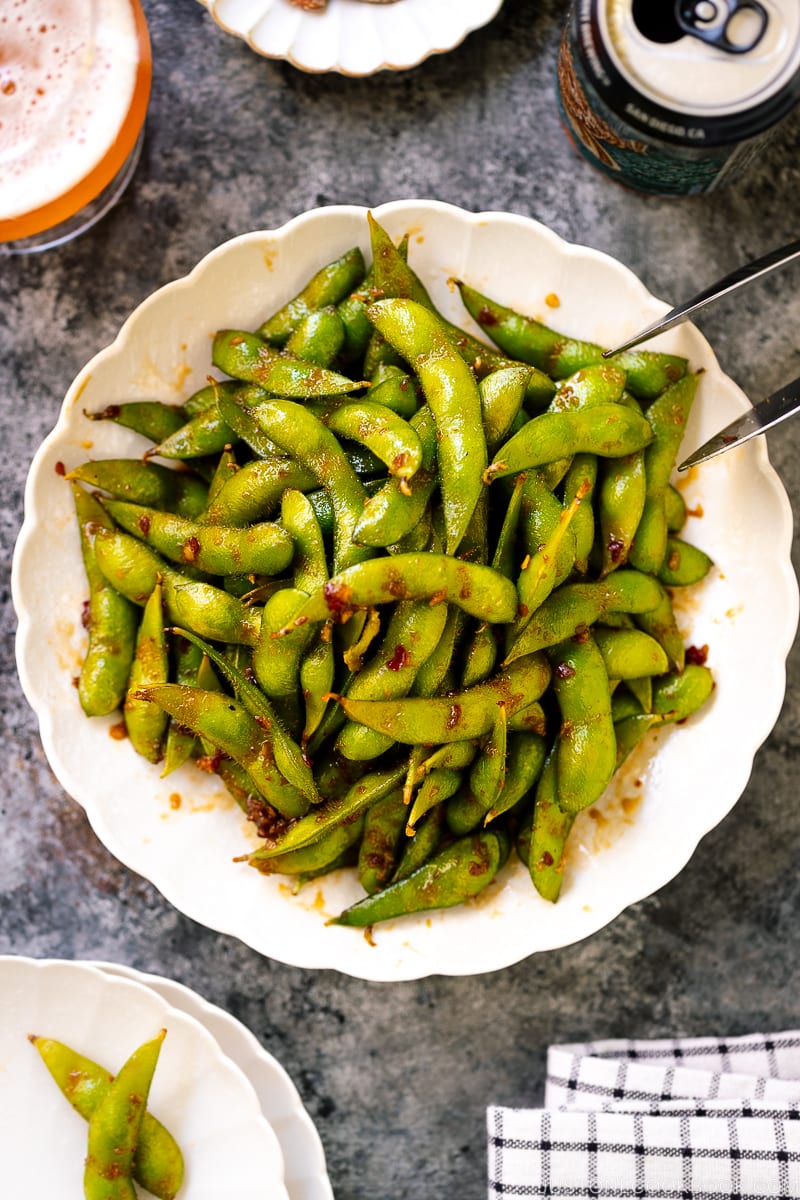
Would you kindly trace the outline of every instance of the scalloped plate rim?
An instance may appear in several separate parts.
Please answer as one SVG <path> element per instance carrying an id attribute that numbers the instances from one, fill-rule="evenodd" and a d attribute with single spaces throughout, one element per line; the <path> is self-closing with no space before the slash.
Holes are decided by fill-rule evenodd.
<path id="1" fill-rule="evenodd" d="M 217 13 L 217 0 L 199 0 L 222 31 L 245 42 L 253 52 L 264 58 L 274 61 L 287 61 L 294 67 L 309 74 L 320 74 L 337 73 L 349 78 L 363 78 L 384 70 L 395 71 L 409 70 L 420 65 L 431 56 L 450 52 L 460 46 L 469 35 L 487 24 L 497 16 L 505 0 L 485 0 L 486 10 L 475 22 L 466 24 L 454 40 L 445 45 L 430 44 L 418 57 L 401 62 L 386 60 L 359 70 L 346 70 L 340 62 L 327 67 L 315 67 L 288 51 L 284 53 L 272 50 L 257 41 L 251 34 L 256 22 L 246 30 L 237 29 L 224 23 Z M 373 12 L 380 20 L 380 9 L 365 5 L 367 12 Z M 315 13 L 300 13 L 302 19 L 315 20 Z M 340 0 L 331 0 L 335 5 Z"/>

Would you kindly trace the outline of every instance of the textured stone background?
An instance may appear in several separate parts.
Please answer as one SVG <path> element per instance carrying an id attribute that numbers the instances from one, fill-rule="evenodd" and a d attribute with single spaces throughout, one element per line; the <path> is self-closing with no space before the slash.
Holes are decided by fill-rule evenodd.
<path id="1" fill-rule="evenodd" d="M 586 942 L 528 960 L 494 975 L 385 986 L 282 966 L 181 917 L 150 885 L 120 866 L 95 838 L 78 806 L 64 795 L 44 760 L 35 719 L 18 690 L 13 647 L 15 623 L 7 581 L 30 458 L 54 423 L 64 391 L 85 361 L 112 339 L 124 318 L 151 290 L 189 270 L 208 250 L 233 234 L 275 225 L 315 205 L 345 202 L 372 205 L 403 197 L 433 197 L 473 209 L 505 209 L 539 218 L 565 237 L 610 252 L 632 267 L 654 293 L 674 301 L 749 257 L 798 236 L 798 120 L 786 125 L 748 178 L 719 196 L 676 201 L 642 197 L 617 188 L 573 155 L 559 127 L 553 93 L 554 56 L 566 5 L 553 0 L 507 0 L 497 19 L 454 51 L 406 73 L 362 79 L 306 75 L 287 64 L 264 60 L 215 26 L 197 0 L 144 0 L 153 40 L 155 75 L 145 152 L 133 185 L 120 206 L 85 238 L 39 257 L 0 261 L 0 439 L 5 455 L 0 537 L 2 548 L 0 677 L 5 777 L 0 806 L 0 953 L 110 959 L 175 977 L 241 1018 L 290 1071 L 321 1134 L 337 1200 L 485 1196 L 484 1110 L 488 1101 L 523 1104 L 540 1097 L 546 1045 L 554 1040 L 776 1028 L 797 1024 L 798 881 L 798 655 L 789 656 L 787 700 L 773 734 L 757 755 L 749 787 L 733 812 L 700 846 L 679 878 Z M 726 370 L 755 396 L 800 374 L 800 278 L 797 267 L 776 276 L 701 320 Z M 800 498 L 800 422 L 774 435 L 769 450 L 792 499 Z"/>

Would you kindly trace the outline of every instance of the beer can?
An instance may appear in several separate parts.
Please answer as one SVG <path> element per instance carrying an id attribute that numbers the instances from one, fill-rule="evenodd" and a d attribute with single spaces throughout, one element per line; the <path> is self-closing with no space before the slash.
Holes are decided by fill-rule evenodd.
<path id="1" fill-rule="evenodd" d="M 558 59 L 557 88 L 562 120 L 578 151 L 609 176 L 632 189 L 662 195 L 709 193 L 737 176 L 763 149 L 769 137 L 800 100 L 800 2 L 796 0 L 574 0 L 562 36 Z"/>

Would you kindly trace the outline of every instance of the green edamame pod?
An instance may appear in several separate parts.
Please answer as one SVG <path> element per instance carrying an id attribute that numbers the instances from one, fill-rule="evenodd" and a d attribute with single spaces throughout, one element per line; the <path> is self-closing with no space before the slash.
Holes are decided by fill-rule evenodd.
<path id="1" fill-rule="evenodd" d="M 214 641 L 253 644 L 258 636 L 261 620 L 261 611 L 249 609 L 237 598 L 214 586 L 183 576 L 146 545 L 127 534 L 118 531 L 98 530 L 95 543 L 97 566 L 112 585 L 129 599 L 143 607 L 161 577 L 165 610 L 170 623 L 186 626 L 200 636 Z"/>
<path id="2" fill-rule="evenodd" d="M 490 625 L 481 623 L 464 647 L 461 687 L 465 689 L 482 682 L 490 676 L 495 667 L 498 656 L 498 644 L 494 628 Z"/>
<path id="3" fill-rule="evenodd" d="M 591 634 L 587 634 L 583 640 L 573 639 L 550 648 L 547 653 L 553 670 L 553 687 L 560 710 L 562 721 L 555 748 L 558 804 L 562 811 L 574 814 L 591 805 L 601 796 L 613 774 L 616 763 L 616 748 L 608 677 L 602 656 Z"/>
<path id="4" fill-rule="evenodd" d="M 544 765 L 536 795 L 528 854 L 528 865 L 534 887 L 544 899 L 554 903 L 558 898 L 561 888 L 566 843 L 574 821 L 574 814 L 566 812 L 561 808 L 558 801 L 556 756 L 551 753 Z"/>
<path id="5" fill-rule="evenodd" d="M 417 826 L 412 837 L 407 837 L 401 845 L 401 857 L 391 881 L 393 883 L 406 878 L 423 865 L 435 854 L 441 843 L 445 827 L 445 805 L 438 805 L 429 811 Z"/>
<path id="6" fill-rule="evenodd" d="M 419 437 L 422 448 L 422 463 L 415 476 L 413 488 L 403 491 L 400 480 L 392 478 L 367 500 L 353 530 L 353 539 L 359 545 L 381 547 L 396 544 L 418 524 L 426 511 L 430 498 L 438 484 L 436 468 L 437 442 L 434 417 L 429 407 L 425 405 L 408 421 Z"/>
<path id="7" fill-rule="evenodd" d="M 382 921 L 410 913 L 453 906 L 479 894 L 490 884 L 506 861 L 510 846 L 507 836 L 498 830 L 482 832 L 456 841 L 406 878 L 390 884 L 376 895 L 357 902 L 328 923 L 356 927 L 370 926 Z"/>
<path id="8" fill-rule="evenodd" d="M 671 484 L 668 484 L 665 496 L 665 502 L 668 532 L 677 533 L 681 531 L 687 519 L 687 509 L 685 501 L 680 491 Z"/>
<path id="9" fill-rule="evenodd" d="M 639 713 L 615 709 L 615 730 L 617 745 L 617 767 L 621 764 L 649 731 L 662 725 L 683 721 L 701 708 L 708 700 L 713 690 L 713 678 L 710 671 L 704 665 L 688 663 L 682 673 L 666 676 L 656 682 L 653 689 L 653 712 Z"/>
<path id="10" fill-rule="evenodd" d="M 484 743 L 482 752 L 473 765 L 469 778 L 470 792 L 483 809 L 487 813 L 498 803 L 505 781 L 507 763 L 508 725 L 505 705 L 500 702 L 490 731 Z"/>
<path id="11" fill-rule="evenodd" d="M 310 768 L 300 748 L 287 733 L 266 697 L 228 657 L 187 630 L 175 629 L 174 634 L 186 639 L 204 652 L 206 662 L 213 662 L 248 712 L 259 724 L 263 732 L 264 741 L 269 743 L 277 768 L 289 783 L 314 803 L 318 802 L 320 797 Z M 201 687 L 209 687 L 208 683 L 202 681 L 198 672 L 197 684 Z"/>
<path id="12" fill-rule="evenodd" d="M 108 500 L 105 507 L 120 527 L 143 541 L 171 561 L 180 565 L 188 564 L 207 574 L 226 576 L 240 574 L 276 575 L 283 571 L 292 560 L 294 546 L 289 533 L 277 524 L 265 522 L 243 528 L 234 526 L 207 525 L 155 509 L 120 501 Z"/>
<path id="13" fill-rule="evenodd" d="M 396 789 L 369 809 L 364 816 L 364 827 L 358 855 L 358 879 L 367 895 L 372 895 L 381 890 L 388 883 L 396 868 L 406 819 L 406 807 L 403 801 L 402 789 Z"/>
<path id="14" fill-rule="evenodd" d="M 494 459 L 484 474 L 485 482 L 534 468 L 581 453 L 586 453 L 603 457 L 617 457 L 629 454 L 646 446 L 652 439 L 652 430 L 644 417 L 618 404 L 602 404 L 594 407 L 560 412 L 547 412 L 533 418 L 496 451 Z"/>
<path id="15" fill-rule="evenodd" d="M 279 874 L 299 876 L 315 876 L 334 868 L 346 853 L 358 845 L 363 836 L 364 818 L 362 813 L 351 821 L 344 821 L 330 829 L 326 834 L 313 843 L 269 858 L 260 857 L 258 850 L 249 856 L 248 863 L 262 874 Z"/>
<path id="16" fill-rule="evenodd" d="M 412 689 L 412 695 L 419 697 L 428 697 L 436 695 L 444 686 L 452 666 L 455 650 L 464 628 L 466 617 L 462 610 L 454 605 L 448 605 L 447 617 L 442 635 L 437 646 L 418 671 Z"/>
<path id="17" fill-rule="evenodd" d="M 532 364 L 555 379 L 562 379 L 587 366 L 604 363 L 602 347 L 593 343 L 568 338 L 537 321 L 496 303 L 459 281 L 455 281 L 468 312 L 502 350 L 512 358 Z M 613 356 L 613 365 L 625 372 L 629 390 L 640 399 L 652 400 L 667 386 L 684 375 L 687 366 L 685 358 L 657 352 L 636 349 Z"/>
<path id="18" fill-rule="evenodd" d="M 378 330 L 414 369 L 435 420 L 438 442 L 439 479 L 447 530 L 447 552 L 454 555 L 463 537 L 482 489 L 481 480 L 486 464 L 486 447 L 481 416 L 480 394 L 472 373 L 453 346 L 441 319 L 412 300 L 390 299 L 377 302 L 368 308 L 368 316 Z"/>
<path id="19" fill-rule="evenodd" d="M 468 789 L 463 789 L 448 802 L 446 812 L 448 827 L 455 836 L 463 836 L 483 824 L 488 824 L 523 802 L 534 787 L 541 772 L 546 752 L 546 743 L 541 735 L 529 732 L 509 732 L 504 786 L 498 797 L 488 808 Z"/>
<path id="20" fill-rule="evenodd" d="M 507 670 L 468 690 L 440 697 L 412 697 L 391 701 L 353 701 L 342 695 L 339 702 L 348 717 L 388 735 L 398 742 L 413 745 L 424 743 L 435 745 L 481 737 L 491 729 L 497 704 L 503 702 L 510 722 L 513 715 L 539 699 L 550 681 L 550 668 L 544 655 L 533 654 L 516 661 Z"/>
<path id="21" fill-rule="evenodd" d="M 512 576 L 516 550 L 517 534 L 521 516 L 524 494 L 523 489 L 527 479 L 527 475 L 519 475 L 515 480 L 508 502 L 500 531 L 497 540 L 491 562 L 492 567 L 508 577 Z"/>
<path id="22" fill-rule="evenodd" d="M 562 508 L 553 496 L 550 504 L 551 493 L 543 493 L 535 477 L 523 484 L 523 497 L 530 498 L 532 494 L 548 501 L 539 507 L 535 525 L 545 538 L 534 553 L 527 555 L 517 581 L 519 605 L 512 633 L 517 638 L 571 567 L 577 545 L 571 525 L 584 501 L 586 484 L 581 484 L 566 508 Z M 527 536 L 530 541 L 532 520 L 528 523 Z M 561 554 L 563 547 L 567 553 Z"/>
<path id="23" fill-rule="evenodd" d="M 336 359 L 345 342 L 345 329 L 344 324 L 335 307 L 331 305 L 308 313 L 297 325 L 286 342 L 286 352 L 299 359 L 324 367 L 329 367 Z"/>
<path id="24" fill-rule="evenodd" d="M 212 345 L 212 362 L 217 368 L 233 378 L 244 382 L 257 384 L 273 395 L 290 398 L 309 398 L 349 393 L 363 387 L 363 381 L 353 381 L 338 373 L 312 363 L 293 358 L 273 348 L 257 335 L 244 331 L 226 329 L 217 332 Z"/>
<path id="25" fill-rule="evenodd" d="M 234 443 L 238 440 L 235 432 L 221 415 L 219 404 L 216 400 L 213 404 L 191 418 L 168 436 L 145 453 L 145 459 L 157 456 L 163 458 L 181 460 L 189 460 L 208 455 L 218 455 L 229 445 Z M 226 391 L 235 393 L 235 387 Z"/>
<path id="26" fill-rule="evenodd" d="M 609 679 L 632 680 L 667 673 L 669 666 L 667 654 L 657 641 L 643 631 L 635 629 L 609 629 L 598 626 L 593 629 L 593 635 L 604 662 Z"/>
<path id="27" fill-rule="evenodd" d="M 306 593 L 287 587 L 272 595 L 264 606 L 259 637 L 254 647 L 253 660 L 253 669 L 259 684 L 266 695 L 274 698 L 295 695 L 299 687 L 300 661 L 314 634 L 314 625 L 304 623 L 296 626 L 292 624 L 298 613 L 302 611 L 307 601 Z M 292 627 L 286 636 L 278 636 L 288 624 Z"/>
<path id="28" fill-rule="evenodd" d="M 666 676 L 654 682 L 653 706 L 654 712 L 669 716 L 676 721 L 681 721 L 699 709 L 711 696 L 714 686 L 713 677 L 708 667 L 695 663 L 687 663 L 682 672 Z"/>
<path id="29" fill-rule="evenodd" d="M 89 599 L 86 614 L 88 645 L 78 680 L 78 691 L 81 707 L 88 717 L 107 715 L 117 709 L 123 700 L 134 655 L 136 636 L 140 615 L 135 605 L 112 586 L 97 565 L 95 553 L 95 537 L 98 529 L 112 527 L 106 511 L 96 498 L 74 482 L 71 486 L 79 527 L 81 553 L 89 589 Z"/>
<path id="30" fill-rule="evenodd" d="M 284 779 L 274 764 L 270 741 L 262 725 L 236 700 L 220 692 L 174 684 L 138 688 L 133 698 L 150 701 L 164 709 L 171 716 L 238 762 L 248 772 L 261 794 L 285 818 L 301 817 L 309 808 L 308 798 Z"/>
<path id="31" fill-rule="evenodd" d="M 366 267 L 360 247 L 353 247 L 335 260 L 321 268 L 295 296 L 263 322 L 259 327 L 258 334 L 275 346 L 283 346 L 302 320 L 315 310 L 338 304 L 363 282 L 366 272 Z"/>
<path id="32" fill-rule="evenodd" d="M 429 810 L 438 805 L 444 805 L 448 799 L 457 792 L 461 784 L 461 775 L 459 771 L 444 767 L 437 767 L 427 773 L 416 793 L 409 813 L 406 828 L 406 836 L 413 837 L 417 825 Z"/>
<path id="33" fill-rule="evenodd" d="M 317 515 L 311 502 L 304 494 L 296 489 L 287 489 L 283 495 L 281 505 L 281 518 L 283 525 L 294 543 L 293 572 L 294 587 L 298 590 L 309 594 L 326 583 L 329 577 L 323 533 Z"/>
<path id="34" fill-rule="evenodd" d="M 203 511 L 207 502 L 207 486 L 200 478 L 188 471 L 174 470 L 154 463 L 128 459 L 109 459 L 87 462 L 69 472 L 67 478 L 104 491 L 119 499 L 172 511 L 190 519 L 198 517 Z"/>
<path id="35" fill-rule="evenodd" d="M 252 855 L 248 861 L 261 861 L 316 842 L 334 827 L 342 823 L 353 820 L 402 784 L 405 771 L 403 764 L 396 767 L 363 775 L 342 795 L 336 793 L 322 804 L 313 809 L 278 836 L 268 842 Z"/>
<path id="36" fill-rule="evenodd" d="M 481 380 L 479 387 L 484 428 L 488 453 L 492 453 L 508 436 L 515 419 L 521 410 L 531 372 L 530 368 L 521 365 L 505 367 L 490 373 Z"/>
<path id="37" fill-rule="evenodd" d="M 390 474 L 397 477 L 409 492 L 408 481 L 412 479 L 422 465 L 423 452 L 419 437 L 413 427 L 404 419 L 384 406 L 367 399 L 341 405 L 331 410 L 323 419 L 328 428 L 338 436 L 362 443 L 385 465 Z"/>
<path id="38" fill-rule="evenodd" d="M 132 401 L 126 403 L 109 405 L 104 409 L 95 413 L 84 410 L 84 415 L 91 420 L 109 420 L 123 427 L 128 428 L 154 442 L 159 443 L 179 429 L 186 421 L 185 411 L 182 407 L 155 401 Z"/>
<path id="39" fill-rule="evenodd" d="M 369 400 L 373 403 L 382 405 L 394 412 L 399 416 L 408 419 L 416 413 L 419 407 L 419 398 L 414 378 L 401 369 L 391 365 L 387 365 L 376 372 L 369 391 Z"/>
<path id="40" fill-rule="evenodd" d="M 44 1063 L 61 1092 L 78 1114 L 88 1122 L 100 1102 L 107 1093 L 114 1077 L 100 1065 L 56 1040 L 29 1034 L 29 1039 L 41 1056 Z M 132 1167 L 133 1178 L 159 1200 L 173 1200 L 183 1181 L 184 1167 L 181 1151 L 171 1134 L 149 1111 L 144 1111 Z"/>
<path id="41" fill-rule="evenodd" d="M 491 372 L 509 367 L 519 367 L 518 363 L 510 362 L 485 343 L 447 320 L 439 313 L 426 289 L 419 278 L 406 262 L 401 247 L 396 247 L 387 233 L 370 214 L 368 218 L 374 263 L 374 282 L 379 293 L 375 298 L 388 297 L 410 299 L 432 312 L 443 324 L 454 346 L 479 380 Z M 545 405 L 553 394 L 554 386 L 551 380 L 539 370 L 533 370 L 529 376 L 525 399 L 533 405 Z"/>
<path id="42" fill-rule="evenodd" d="M 623 396 L 626 380 L 625 372 L 609 363 L 601 365 L 592 365 L 581 368 L 562 380 L 557 386 L 555 394 L 549 405 L 548 412 L 562 412 L 619 402 Z"/>
<path id="43" fill-rule="evenodd" d="M 310 597 L 294 618 L 294 625 L 329 620 L 344 622 L 358 609 L 400 600 L 426 599 L 454 604 L 479 620 L 495 623 L 512 621 L 516 611 L 517 594 L 513 584 L 493 568 L 481 564 L 464 562 L 443 554 L 401 554 L 362 562 L 341 571 Z"/>
<path id="44" fill-rule="evenodd" d="M 542 771 L 546 755 L 546 742 L 542 735 L 532 732 L 510 732 L 508 739 L 508 748 L 504 786 L 497 799 L 485 815 L 486 825 L 522 803 L 534 787 Z"/>
<path id="45" fill-rule="evenodd" d="M 593 505 L 593 498 L 598 472 L 598 461 L 595 456 L 586 454 L 576 454 L 565 477 L 564 488 L 564 503 L 567 510 L 577 497 L 579 505 L 572 518 L 571 524 L 575 540 L 575 568 L 578 573 L 585 575 L 589 569 L 589 559 L 595 540 L 595 521 Z"/>
<path id="46" fill-rule="evenodd" d="M 627 568 L 615 572 L 602 581 L 565 584 L 549 595 L 533 615 L 512 646 L 506 658 L 509 663 L 522 656 L 555 644 L 576 634 L 579 630 L 589 627 L 609 613 L 619 612 L 636 614 L 636 621 L 641 615 L 659 612 L 666 594 L 656 579 Z"/>
<path id="47" fill-rule="evenodd" d="M 708 573 L 713 565 L 712 559 L 703 551 L 697 547 L 674 536 L 667 536 L 666 553 L 661 567 L 658 572 L 658 577 L 661 583 L 669 587 L 687 586 L 701 581 Z"/>
<path id="48" fill-rule="evenodd" d="M 156 582 L 153 592 L 145 604 L 136 644 L 123 711 L 128 736 L 134 749 L 151 763 L 161 761 L 163 743 L 168 723 L 168 715 L 158 707 L 135 698 L 139 687 L 166 683 L 169 675 L 169 655 L 164 625 L 162 587 L 160 582 Z"/>
<path id="49" fill-rule="evenodd" d="M 619 458 L 606 460 L 602 465 L 598 504 L 602 552 L 602 575 L 606 575 L 628 561 L 630 549 L 644 509 L 647 487 L 645 467 L 645 450 L 640 450 Z"/>
<path id="50" fill-rule="evenodd" d="M 635 624 L 656 639 L 666 652 L 672 667 L 679 672 L 683 669 L 685 658 L 685 648 L 682 636 L 676 620 L 670 596 L 666 589 L 653 580 L 657 584 L 660 593 L 657 605 L 645 611 L 636 612 L 633 608 L 627 611 L 633 612 Z"/>
<path id="51" fill-rule="evenodd" d="M 628 557 L 633 567 L 656 574 L 665 559 L 667 542 L 666 493 L 670 475 L 675 465 L 696 391 L 698 375 L 689 373 L 662 393 L 647 409 L 646 418 L 653 431 L 653 438 L 645 451 L 646 494 L 644 507 Z"/>
<path id="52" fill-rule="evenodd" d="M 173 665 L 169 677 L 175 682 L 182 685 L 196 684 L 203 653 L 199 646 L 183 636 L 177 635 L 172 638 L 172 649 Z M 185 763 L 194 753 L 197 743 L 195 735 L 184 729 L 175 721 L 170 719 L 165 740 L 161 779 L 166 777 Z"/>
<path id="53" fill-rule="evenodd" d="M 260 404 L 251 410 L 251 414 L 267 435 L 309 472 L 328 494 L 334 511 L 334 566 L 337 571 L 367 558 L 373 552 L 352 543 L 353 533 L 366 499 L 366 494 L 334 434 L 304 407 L 293 402 L 276 400 Z"/>
<path id="54" fill-rule="evenodd" d="M 155 1038 L 139 1047 L 124 1064 L 89 1117 L 88 1146 L 84 1170 L 84 1193 L 87 1200 L 137 1200 L 132 1178 L 134 1159 L 152 1081 L 166 1030 L 162 1029 Z"/>
<path id="55" fill-rule="evenodd" d="M 251 522 L 261 520 L 276 508 L 286 488 L 310 491 L 317 486 L 316 476 L 300 464 L 288 458 L 275 458 L 264 461 L 247 462 L 221 486 L 202 514 L 203 523 L 230 526 L 244 526 Z"/>
<path id="56" fill-rule="evenodd" d="M 348 696 L 354 700 L 399 698 L 407 695 L 420 668 L 435 649 L 443 633 L 448 611 L 444 605 L 433 606 L 412 602 L 401 602 L 393 612 L 380 646 L 370 662 L 359 671 L 348 688 Z M 337 738 L 336 749 L 346 758 L 361 761 L 376 757 L 391 747 L 391 738 L 352 722 L 346 722 Z"/>

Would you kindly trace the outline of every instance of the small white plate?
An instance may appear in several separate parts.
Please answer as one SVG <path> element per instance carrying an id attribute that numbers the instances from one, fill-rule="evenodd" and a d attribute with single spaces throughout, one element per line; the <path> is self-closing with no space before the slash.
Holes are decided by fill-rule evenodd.
<path id="1" fill-rule="evenodd" d="M 119 717 L 86 719 L 73 684 L 86 645 L 79 614 L 87 592 L 70 489 L 58 473 L 92 457 L 137 456 L 147 443 L 111 422 L 90 422 L 82 413 L 133 399 L 179 400 L 206 383 L 212 333 L 219 328 L 253 328 L 292 296 L 316 270 L 354 245 L 370 250 L 365 208 L 333 205 L 304 214 L 279 229 L 246 234 L 215 249 L 187 277 L 160 289 L 138 307 L 112 345 L 96 355 L 71 385 L 56 427 L 34 457 L 25 492 L 25 518 L 13 559 L 12 592 L 18 618 L 17 661 L 22 687 L 37 715 L 47 758 L 64 789 L 83 806 L 99 838 L 122 862 L 151 881 L 171 903 L 201 924 L 232 934 L 271 958 L 302 967 L 331 968 L 366 979 L 394 980 L 495 971 L 533 953 L 578 942 L 677 875 L 705 834 L 728 813 L 746 786 L 756 751 L 773 727 L 785 695 L 785 660 L 798 626 L 798 588 L 790 558 L 792 517 L 788 499 L 768 460 L 765 439 L 756 439 L 687 474 L 680 482 L 691 512 L 685 536 L 712 556 L 716 566 L 702 585 L 685 591 L 677 614 L 687 642 L 707 646 L 717 688 L 709 705 L 683 726 L 650 737 L 619 774 L 601 804 L 582 814 L 574 828 L 561 898 L 554 906 L 538 897 L 522 864 L 514 858 L 477 902 L 377 925 L 372 944 L 360 932 L 324 923 L 362 894 L 352 871 L 335 872 L 293 895 L 287 880 L 262 876 L 235 859 L 258 844 L 253 830 L 216 780 L 188 765 L 167 778 L 110 733 Z M 448 279 L 459 278 L 506 304 L 543 319 L 567 334 L 613 346 L 667 310 L 622 263 L 589 248 L 568 244 L 538 222 L 502 212 L 474 214 L 434 201 L 401 201 L 378 207 L 374 214 L 395 239 L 409 233 L 409 257 L 444 316 L 475 331 Z M 703 371 L 684 443 L 686 453 L 747 408 L 747 398 L 721 370 L 709 345 L 696 329 L 684 324 L 651 344 L 689 357 L 691 368 Z"/>
<path id="2" fill-rule="evenodd" d="M 471 32 L 488 23 L 498 13 L 503 0 L 398 0 L 394 3 L 366 3 L 362 0 L 330 0 L 325 11 L 306 11 L 287 0 L 200 0 L 220 27 L 246 41 L 258 53 L 266 57 L 284 59 L 306 72 L 337 72 L 352 76 L 365 76 L 384 69 L 399 70 L 414 67 L 433 54 L 451 51 Z"/>
<path id="3" fill-rule="evenodd" d="M 124 965 L 110 962 L 96 962 L 91 964 L 109 975 L 132 980 L 150 988 L 175 1008 L 198 1020 L 213 1036 L 225 1054 L 243 1071 L 254 1087 L 263 1112 L 279 1142 L 284 1164 L 284 1183 L 290 1200 L 333 1200 L 333 1193 L 327 1173 L 323 1148 L 318 1134 L 289 1075 L 277 1060 L 265 1050 L 251 1031 L 229 1013 L 210 1003 L 194 991 L 175 981 L 160 976 L 144 973 Z"/>
<path id="4" fill-rule="evenodd" d="M 116 978 L 88 964 L 66 961 L 0 957 L 0 1157 L 9 1194 L 32 1197 L 81 1195 L 88 1126 L 60 1093 L 34 1046 L 28 1040 L 29 1033 L 58 1040 L 115 1073 L 138 1046 L 167 1028 L 147 1107 L 172 1132 L 184 1155 L 185 1171 L 180 1200 L 288 1200 L 283 1181 L 283 1161 L 279 1143 L 261 1108 L 255 1090 L 243 1071 L 224 1053 L 211 1033 L 195 1018 L 169 1004 L 156 991 L 130 979 Z"/>

